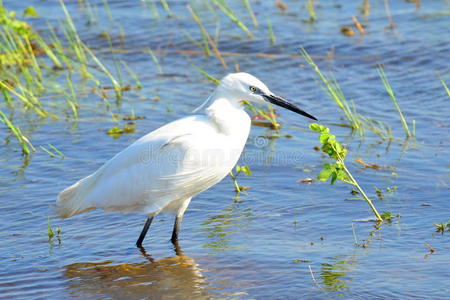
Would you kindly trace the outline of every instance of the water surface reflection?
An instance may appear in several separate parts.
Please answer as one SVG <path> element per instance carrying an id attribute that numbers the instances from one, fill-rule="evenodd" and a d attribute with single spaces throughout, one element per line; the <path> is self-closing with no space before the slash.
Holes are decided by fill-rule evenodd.
<path id="1" fill-rule="evenodd" d="M 177 255 L 156 260 L 143 250 L 143 254 L 146 260 L 138 263 L 122 264 L 116 264 L 112 261 L 94 262 L 84 262 L 67 265 L 64 275 L 70 279 L 70 294 L 84 298 L 140 299 L 144 298 L 157 299 L 210 299 L 215 295 L 209 290 L 210 286 L 209 280 L 203 274 L 195 260 L 185 255 L 178 248 Z"/>

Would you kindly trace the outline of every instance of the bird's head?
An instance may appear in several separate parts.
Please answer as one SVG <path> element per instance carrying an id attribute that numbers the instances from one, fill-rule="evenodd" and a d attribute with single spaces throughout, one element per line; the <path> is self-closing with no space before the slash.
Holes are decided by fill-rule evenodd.
<path id="1" fill-rule="evenodd" d="M 314 120 L 318 120 L 315 117 L 305 112 L 295 105 L 280 97 L 271 92 L 267 86 L 257 78 L 247 73 L 239 72 L 241 73 L 233 73 L 229 74 L 222 79 L 220 84 L 217 89 L 223 94 L 238 100 L 243 100 L 263 104 L 268 102 L 278 106 L 280 106 L 297 113 Z"/>

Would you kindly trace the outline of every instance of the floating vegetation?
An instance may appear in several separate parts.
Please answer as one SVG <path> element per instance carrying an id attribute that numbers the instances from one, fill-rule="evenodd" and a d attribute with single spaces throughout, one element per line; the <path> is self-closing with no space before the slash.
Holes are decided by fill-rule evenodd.
<path id="1" fill-rule="evenodd" d="M 379 213 L 371 201 L 347 168 L 345 164 L 345 158 L 348 150 L 340 144 L 336 139 L 335 136 L 329 133 L 329 129 L 322 125 L 315 123 L 309 125 L 309 128 L 313 131 L 320 133 L 319 138 L 320 142 L 322 145 L 321 150 L 328 155 L 331 159 L 335 160 L 335 163 L 326 163 L 317 177 L 317 180 L 326 181 L 331 177 L 331 184 L 334 184 L 337 179 L 350 184 L 356 187 L 358 191 L 364 198 L 372 210 L 377 220 L 382 222 L 383 218 Z"/>
<path id="2" fill-rule="evenodd" d="M 341 33 L 347 36 L 353 36 L 355 34 L 354 30 L 347 26 L 342 26 L 340 32 L 341 30 Z"/>
<path id="3" fill-rule="evenodd" d="M 352 16 L 352 19 L 356 27 L 361 35 L 365 34 L 365 32 L 364 28 L 361 24 L 356 16 Z"/>
<path id="4" fill-rule="evenodd" d="M 123 135 L 123 134 L 134 133 L 136 129 L 136 124 L 133 122 L 127 122 L 123 127 L 115 126 L 108 130 L 107 133 L 109 135 L 116 139 Z"/>
<path id="5" fill-rule="evenodd" d="M 384 199 L 384 195 L 382 190 L 375 186 L 374 187 L 375 191 L 378 198 L 379 199 L 381 200 Z"/>
<path id="6" fill-rule="evenodd" d="M 375 169 L 377 170 L 381 168 L 380 165 L 374 164 L 370 164 L 363 161 L 361 160 L 363 159 L 356 159 L 355 161 L 361 164 L 366 168 Z"/>

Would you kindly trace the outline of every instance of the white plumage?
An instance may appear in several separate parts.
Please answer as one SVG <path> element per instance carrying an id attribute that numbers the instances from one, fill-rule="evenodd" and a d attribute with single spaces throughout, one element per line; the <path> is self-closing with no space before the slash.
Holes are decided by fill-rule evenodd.
<path id="1" fill-rule="evenodd" d="M 150 216 L 137 244 L 140 246 L 153 217 L 160 212 L 174 212 L 177 216 L 171 242 L 176 242 L 181 219 L 192 197 L 221 181 L 235 165 L 241 154 L 249 134 L 251 120 L 240 104 L 242 100 L 262 103 L 266 101 L 279 105 L 311 118 L 314 118 L 281 98 L 274 96 L 266 86 L 256 78 L 246 73 L 235 73 L 226 76 L 207 101 L 211 103 L 204 114 L 189 116 L 167 124 L 144 136 L 113 157 L 95 172 L 77 182 L 60 193 L 57 200 L 58 212 L 62 217 L 69 217 L 91 209 L 102 208 L 107 211 L 140 212 Z"/>

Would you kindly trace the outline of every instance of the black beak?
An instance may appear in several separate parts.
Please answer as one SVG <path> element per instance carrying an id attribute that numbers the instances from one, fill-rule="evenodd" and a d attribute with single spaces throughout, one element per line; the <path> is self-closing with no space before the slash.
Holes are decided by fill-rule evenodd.
<path id="1" fill-rule="evenodd" d="M 267 101 L 278 106 L 280 106 L 311 119 L 318 121 L 315 117 L 307 113 L 299 108 L 295 105 L 290 103 L 284 99 L 278 96 L 272 95 L 262 95 Z"/>

